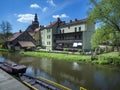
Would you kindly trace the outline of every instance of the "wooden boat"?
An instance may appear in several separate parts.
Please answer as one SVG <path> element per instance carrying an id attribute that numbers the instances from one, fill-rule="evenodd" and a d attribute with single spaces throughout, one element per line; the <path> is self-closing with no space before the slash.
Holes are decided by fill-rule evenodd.
<path id="1" fill-rule="evenodd" d="M 51 84 L 50 83 L 43 80 L 39 78 L 32 77 L 27 75 L 22 75 L 21 77 L 20 75 L 20 80 L 26 85 L 34 90 L 72 90 L 64 86 L 63 87 L 67 89 L 61 89 L 61 87 L 57 87 L 57 85 Z M 62 85 L 61 84 L 61 86 L 62 86 Z"/>
<path id="2" fill-rule="evenodd" d="M 27 67 L 23 65 L 18 65 L 10 61 L 5 61 L 7 62 L 0 62 L 0 68 L 7 72 L 11 74 L 17 74 L 21 73 L 22 74 L 26 72 Z"/>
<path id="3" fill-rule="evenodd" d="M 20 80 L 22 80 L 24 84 L 25 84 L 34 90 L 60 90 L 60 89 L 43 81 L 37 78 L 32 77 L 27 75 L 22 75 L 21 77 L 20 75 Z"/>

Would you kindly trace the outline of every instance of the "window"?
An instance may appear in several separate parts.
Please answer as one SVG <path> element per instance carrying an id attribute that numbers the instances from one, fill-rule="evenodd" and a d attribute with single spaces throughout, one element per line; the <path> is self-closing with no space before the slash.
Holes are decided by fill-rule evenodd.
<path id="1" fill-rule="evenodd" d="M 79 27 L 79 31 L 81 31 L 81 27 Z"/>
<path id="2" fill-rule="evenodd" d="M 68 29 L 70 29 L 70 26 L 68 26 Z"/>
<path id="3" fill-rule="evenodd" d="M 75 27 L 75 32 L 77 32 L 77 27 Z"/>
<path id="4" fill-rule="evenodd" d="M 62 32 L 63 34 L 64 32 L 64 28 Z"/>
<path id="5" fill-rule="evenodd" d="M 75 40 L 77 38 L 76 34 L 75 36 Z"/>
<path id="6" fill-rule="evenodd" d="M 62 36 L 62 39 L 64 39 L 64 36 Z"/>
<path id="7" fill-rule="evenodd" d="M 47 35 L 47 39 L 50 39 L 51 38 L 50 35 Z"/>
<path id="8" fill-rule="evenodd" d="M 81 35 L 79 35 L 79 39 L 81 39 Z"/>
<path id="9" fill-rule="evenodd" d="M 60 33 L 61 35 L 61 31 L 60 29 Z"/>
<path id="10" fill-rule="evenodd" d="M 49 42 L 48 40 L 47 45 L 50 45 L 50 41 Z"/>
<path id="11" fill-rule="evenodd" d="M 50 29 L 47 29 L 48 34 L 50 31 Z"/>

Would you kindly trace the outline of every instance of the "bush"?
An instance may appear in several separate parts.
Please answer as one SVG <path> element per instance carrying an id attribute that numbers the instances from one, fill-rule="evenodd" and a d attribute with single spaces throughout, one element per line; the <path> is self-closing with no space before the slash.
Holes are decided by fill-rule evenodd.
<path id="1" fill-rule="evenodd" d="M 0 43 L 0 48 L 1 50 L 2 46 Z"/>
<path id="2" fill-rule="evenodd" d="M 67 48 L 63 48 L 64 51 L 67 51 Z"/>
<path id="3" fill-rule="evenodd" d="M 81 54 L 82 50 L 83 49 L 79 49 L 77 52 Z"/>

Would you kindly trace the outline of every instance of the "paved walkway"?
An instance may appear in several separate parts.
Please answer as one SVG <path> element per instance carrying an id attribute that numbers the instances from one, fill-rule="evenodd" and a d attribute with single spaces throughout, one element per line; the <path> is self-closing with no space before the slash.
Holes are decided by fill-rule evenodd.
<path id="1" fill-rule="evenodd" d="M 2 70 L 0 68 L 0 90 L 31 90 L 23 84 L 21 83 L 17 80 Z"/>

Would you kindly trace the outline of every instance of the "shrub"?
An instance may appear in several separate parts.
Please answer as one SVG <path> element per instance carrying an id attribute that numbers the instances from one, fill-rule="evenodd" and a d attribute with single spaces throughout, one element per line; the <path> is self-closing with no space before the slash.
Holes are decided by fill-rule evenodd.
<path id="1" fill-rule="evenodd" d="M 79 49 L 77 52 L 81 54 L 82 50 L 83 49 Z"/>
<path id="2" fill-rule="evenodd" d="M 2 46 L 0 43 L 0 48 L 1 50 Z"/>
<path id="3" fill-rule="evenodd" d="M 67 51 L 67 48 L 63 48 L 64 51 Z"/>

